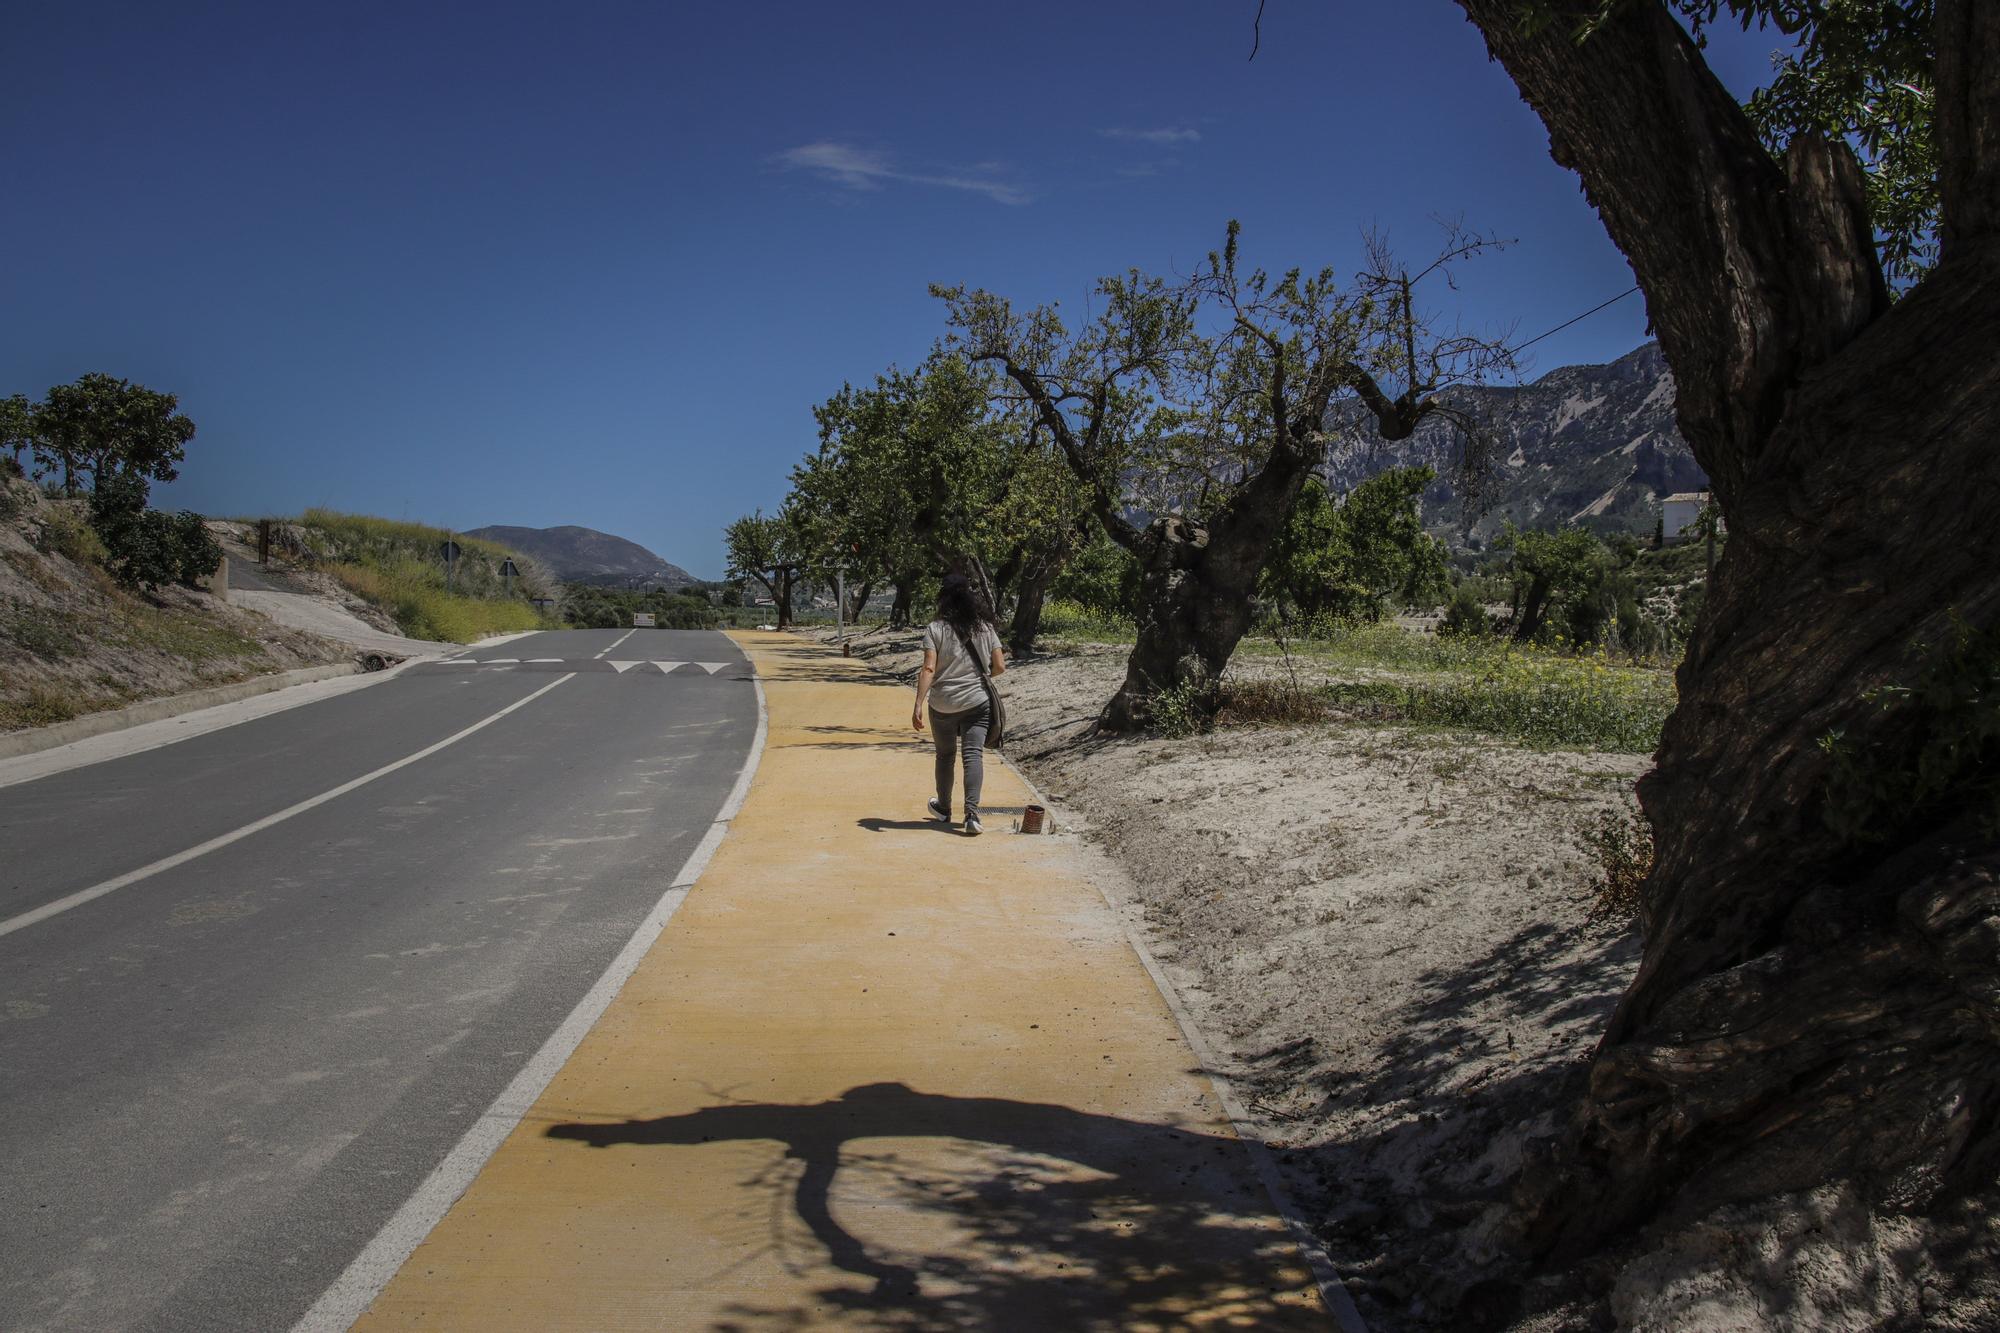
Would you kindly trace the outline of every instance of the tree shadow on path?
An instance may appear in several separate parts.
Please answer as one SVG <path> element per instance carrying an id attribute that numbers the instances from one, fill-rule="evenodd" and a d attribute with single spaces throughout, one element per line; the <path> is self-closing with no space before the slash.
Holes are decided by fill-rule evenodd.
<path id="1" fill-rule="evenodd" d="M 790 1188 L 790 1206 L 824 1251 L 832 1269 L 807 1272 L 816 1285 L 811 1300 L 771 1308 L 735 1307 L 721 1329 L 812 1327 L 836 1310 L 871 1328 L 1330 1328 L 1310 1276 L 1282 1226 L 1273 1220 L 1242 1143 L 1230 1138 L 1042 1103 L 921 1093 L 900 1083 L 876 1083 L 819 1103 L 734 1103 L 647 1120 L 556 1124 L 545 1134 L 602 1148 L 618 1145 L 673 1147 L 750 1140 L 781 1144 L 797 1175 Z M 839 1196 L 863 1194 L 860 1216 L 901 1220 L 903 1244 L 856 1236 L 835 1213 Z M 783 1189 L 766 1171 L 748 1183 L 757 1190 Z M 921 1251 L 908 1245 L 912 1224 L 922 1227 Z M 851 1179 L 836 1191 L 844 1167 Z"/>

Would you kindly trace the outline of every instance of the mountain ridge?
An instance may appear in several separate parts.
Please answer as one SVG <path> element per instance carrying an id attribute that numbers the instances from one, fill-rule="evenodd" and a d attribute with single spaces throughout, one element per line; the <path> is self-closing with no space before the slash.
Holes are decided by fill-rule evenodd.
<path id="1" fill-rule="evenodd" d="M 609 587 L 680 586 L 700 582 L 695 576 L 631 540 L 576 524 L 537 528 L 508 525 L 491 525 L 467 531 L 466 535 L 500 543 L 536 559 L 561 580 Z"/>
<path id="2" fill-rule="evenodd" d="M 1421 499 L 1425 527 L 1479 544 L 1489 541 L 1509 518 L 1522 529 L 1580 525 L 1599 531 L 1650 535 L 1668 494 L 1706 489 L 1707 479 L 1674 422 L 1674 382 L 1656 342 L 1649 342 L 1606 364 L 1560 366 L 1523 385 L 1464 388 L 1452 394 L 1454 404 L 1484 423 L 1493 440 L 1482 506 L 1467 515 L 1455 466 L 1455 440 L 1451 427 L 1433 422 L 1406 441 L 1376 444 L 1330 462 L 1325 471 L 1338 491 L 1392 467 L 1429 464 L 1440 476 Z"/>

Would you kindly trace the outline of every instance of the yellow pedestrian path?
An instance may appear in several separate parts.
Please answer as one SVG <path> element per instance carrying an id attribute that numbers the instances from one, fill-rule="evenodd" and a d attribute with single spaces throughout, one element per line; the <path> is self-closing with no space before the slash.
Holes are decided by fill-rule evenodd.
<path id="1" fill-rule="evenodd" d="M 782 634 L 738 634 L 765 681 L 768 743 L 745 805 L 700 882 L 608 1010 L 470 1187 L 377 1299 L 356 1328 L 785 1330 L 827 1328 L 1129 1329 L 1330 1327 L 1315 1285 L 1153 982 L 1065 840 L 1010 832 L 1027 790 L 1008 768 L 988 763 L 986 836 L 972 840 L 924 820 L 930 743 L 908 730 L 910 695 L 823 647 Z"/>

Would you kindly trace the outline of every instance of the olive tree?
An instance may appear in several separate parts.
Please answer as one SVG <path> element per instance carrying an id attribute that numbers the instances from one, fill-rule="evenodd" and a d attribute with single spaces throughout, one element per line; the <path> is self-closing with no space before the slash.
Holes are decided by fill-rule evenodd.
<path id="1" fill-rule="evenodd" d="M 1644 958 L 1593 1056 L 1587 1091 L 1557 1152 L 1523 1176 L 1530 1240 L 1559 1254 L 1589 1249 L 1667 1207 L 1684 1218 L 1731 1201 L 1845 1181 L 1878 1206 L 1923 1212 L 1993 1183 L 2000 1143 L 2000 849 L 1990 821 L 1999 767 L 2000 533 L 1988 510 L 2000 487 L 2000 111 L 2000 6 L 1984 0 L 1798 5 L 1764 1 L 1458 0 L 1548 131 L 1554 159 L 1574 170 L 1636 274 L 1678 391 L 1678 425 L 1707 474 L 1730 533 L 1679 674 L 1680 700 L 1639 796 L 1655 830 L 1657 859 L 1643 889 Z M 1681 19 L 1723 13 L 1784 25 L 1834 82 L 1864 89 L 1886 78 L 1906 82 L 1934 151 L 1918 185 L 1935 191 L 1935 262 L 1895 300 L 1883 272 L 1884 237 L 1895 231 L 1839 118 L 1759 125 L 1712 73 Z"/>
<path id="2" fill-rule="evenodd" d="M 1132 272 L 1099 282 L 1100 312 L 1072 332 L 1052 306 L 1018 311 L 1002 296 L 961 287 L 933 289 L 948 306 L 949 346 L 975 362 L 1000 367 L 1015 403 L 1031 414 L 1082 487 L 1090 511 L 1109 537 L 1134 555 L 1141 569 L 1136 638 L 1124 681 L 1100 720 L 1109 731 L 1144 726 L 1160 693 L 1186 688 L 1207 708 L 1223 668 L 1249 626 L 1258 577 L 1298 495 L 1333 443 L 1359 427 L 1398 440 L 1432 417 L 1458 418 L 1446 390 L 1484 377 L 1507 362 L 1504 350 L 1485 339 L 1435 329 L 1412 295 L 1422 279 L 1493 243 L 1477 236 L 1455 235 L 1436 263 L 1414 275 L 1394 264 L 1385 247 L 1371 245 L 1369 265 L 1353 283 L 1342 283 L 1331 271 L 1271 273 L 1238 267 L 1238 227 L 1231 223 L 1224 248 L 1186 281 Z"/>

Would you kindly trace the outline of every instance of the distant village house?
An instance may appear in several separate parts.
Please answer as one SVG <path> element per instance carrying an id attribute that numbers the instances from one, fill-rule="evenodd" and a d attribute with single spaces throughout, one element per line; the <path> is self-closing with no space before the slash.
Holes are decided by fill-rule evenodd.
<path id="1" fill-rule="evenodd" d="M 1678 542 L 1709 502 L 1708 492 L 1682 492 L 1667 496 L 1663 502 L 1663 535 L 1667 542 Z"/>

